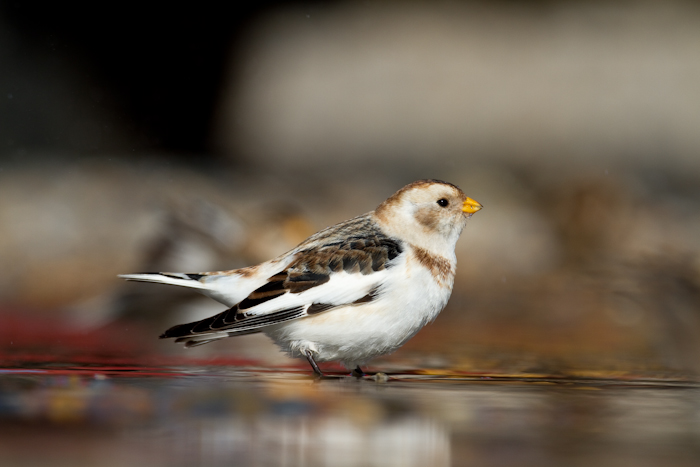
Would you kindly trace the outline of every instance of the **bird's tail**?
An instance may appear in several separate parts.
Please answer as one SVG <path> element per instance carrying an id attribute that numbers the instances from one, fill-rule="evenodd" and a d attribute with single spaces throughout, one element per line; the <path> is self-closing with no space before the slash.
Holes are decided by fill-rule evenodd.
<path id="1" fill-rule="evenodd" d="M 229 337 L 231 337 L 259 333 L 261 329 L 251 329 L 253 330 L 235 331 L 226 331 L 197 335 L 186 335 L 175 339 L 175 343 L 184 343 L 185 347 L 189 348 L 207 344 L 214 341 Z M 176 337 L 168 334 L 169 330 L 159 337 L 163 338 Z"/>
<path id="2" fill-rule="evenodd" d="M 205 276 L 201 274 L 171 273 L 157 272 L 152 273 L 125 274 L 117 276 L 127 280 L 134 281 L 149 282 L 166 284 L 192 288 L 199 289 L 207 289 L 208 287 L 200 280 Z"/>
<path id="3" fill-rule="evenodd" d="M 137 281 L 166 284 L 190 288 L 195 290 L 229 307 L 233 306 L 245 298 L 250 291 L 241 282 L 242 276 L 236 273 L 239 270 L 232 270 L 213 273 L 172 273 L 164 272 L 129 274 L 119 275 L 119 277 L 131 281 Z"/>
<path id="4" fill-rule="evenodd" d="M 199 346 L 218 340 L 229 337 L 229 333 L 215 333 L 217 334 L 212 334 L 197 336 L 190 336 L 178 338 L 174 342 L 180 343 L 184 343 L 185 347 L 188 348 Z M 162 335 L 161 338 L 165 338 Z"/>

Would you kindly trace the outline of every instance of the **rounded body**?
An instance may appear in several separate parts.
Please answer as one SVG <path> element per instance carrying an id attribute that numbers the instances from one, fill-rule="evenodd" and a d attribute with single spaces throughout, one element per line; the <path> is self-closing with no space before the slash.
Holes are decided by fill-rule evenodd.
<path id="1" fill-rule="evenodd" d="M 386 281 L 379 292 L 377 300 L 366 303 L 335 308 L 331 311 L 268 327 L 264 331 L 280 348 L 292 357 L 304 357 L 304 350 L 311 350 L 317 361 L 339 361 L 347 367 L 352 369 L 378 356 L 393 352 L 411 338 L 424 326 L 435 319 L 445 306 L 452 292 L 455 259 L 452 258 L 450 271 L 437 281 L 431 270 L 424 267 L 419 258 L 414 252 L 410 251 L 387 272 Z"/>

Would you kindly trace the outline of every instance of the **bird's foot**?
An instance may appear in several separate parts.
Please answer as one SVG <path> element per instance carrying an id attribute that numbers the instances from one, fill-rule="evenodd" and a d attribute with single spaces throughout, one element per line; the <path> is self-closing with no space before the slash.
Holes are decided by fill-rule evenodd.
<path id="1" fill-rule="evenodd" d="M 317 379 L 321 379 L 325 377 L 314 360 L 312 351 L 308 349 L 307 349 L 303 351 L 303 352 L 312 368 Z"/>

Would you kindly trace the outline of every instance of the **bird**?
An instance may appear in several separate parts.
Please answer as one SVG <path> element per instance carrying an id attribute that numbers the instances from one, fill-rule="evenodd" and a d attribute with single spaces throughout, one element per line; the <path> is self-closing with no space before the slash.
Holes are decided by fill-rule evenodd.
<path id="1" fill-rule="evenodd" d="M 333 361 L 342 363 L 357 378 L 365 374 L 361 367 L 374 358 L 396 351 L 443 310 L 451 296 L 456 270 L 455 246 L 469 218 L 483 207 L 454 184 L 438 180 L 428 179 L 415 181 L 401 188 L 372 211 L 321 230 L 284 254 L 258 265 L 224 271 L 189 273 L 157 272 L 119 275 L 122 279 L 159 283 L 191 288 L 225 305 L 228 309 L 203 320 L 173 326 L 165 331 L 159 338 L 172 338 L 190 348 L 225 338 L 263 332 L 290 357 L 306 359 L 317 377 L 325 377 L 317 363 Z"/>

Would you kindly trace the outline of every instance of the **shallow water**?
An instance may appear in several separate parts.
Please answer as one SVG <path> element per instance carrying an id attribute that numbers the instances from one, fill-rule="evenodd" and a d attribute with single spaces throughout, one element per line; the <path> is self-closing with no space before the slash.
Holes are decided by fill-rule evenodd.
<path id="1" fill-rule="evenodd" d="M 338 374 L 326 380 L 314 380 L 306 369 L 260 370 L 243 366 L 159 366 L 74 364 L 55 362 L 8 366 L 0 371 L 0 464 L 23 466 L 128 465 L 357 466 L 447 466 L 451 465 L 530 466 L 698 465 L 700 461 L 700 386 L 692 382 L 663 379 L 558 378 L 544 375 L 473 375 L 437 371 L 389 374 L 387 379 L 368 376 L 360 380 Z"/>

